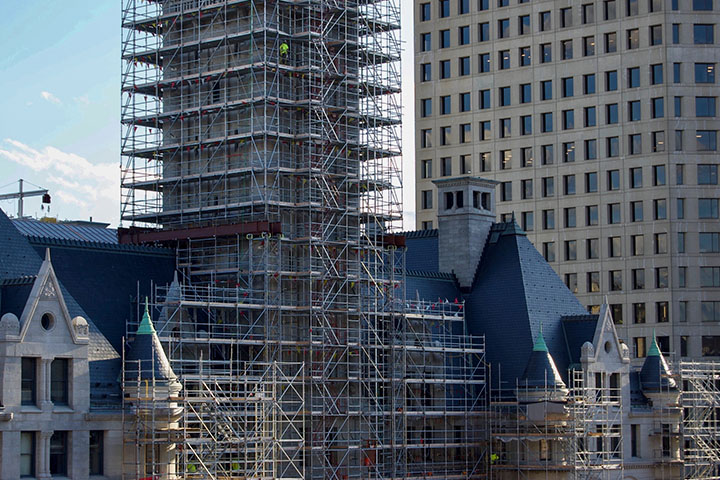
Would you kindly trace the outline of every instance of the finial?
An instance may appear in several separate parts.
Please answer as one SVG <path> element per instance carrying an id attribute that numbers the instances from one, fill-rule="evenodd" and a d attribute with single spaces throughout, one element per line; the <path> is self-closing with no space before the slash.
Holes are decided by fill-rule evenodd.
<path id="1" fill-rule="evenodd" d="M 543 334 L 543 325 L 541 322 L 540 326 L 540 330 L 533 347 L 533 351 L 537 351 L 548 352 L 548 348 L 545 342 Z"/>
<path id="2" fill-rule="evenodd" d="M 657 343 L 655 329 L 653 329 L 652 337 L 652 341 L 647 353 L 647 357 L 654 356 L 659 356 L 661 355 L 658 344 Z"/>
<path id="3" fill-rule="evenodd" d="M 50 253 L 50 247 L 46 248 L 45 257 L 45 261 L 49 261 L 48 262 L 51 260 Z"/>
<path id="4" fill-rule="evenodd" d="M 149 308 L 149 302 L 147 296 L 146 298 L 145 305 L 145 309 L 143 317 L 137 331 L 138 335 L 146 334 L 146 335 L 150 334 L 155 334 L 156 332 L 153 325 L 150 317 Z"/>

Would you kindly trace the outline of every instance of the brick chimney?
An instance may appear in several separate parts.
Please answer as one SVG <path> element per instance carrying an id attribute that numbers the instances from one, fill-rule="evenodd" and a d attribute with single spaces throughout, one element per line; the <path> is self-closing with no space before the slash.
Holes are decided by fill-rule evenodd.
<path id="1" fill-rule="evenodd" d="M 455 273 L 461 288 L 470 288 L 491 227 L 495 220 L 495 187 L 498 181 L 476 177 L 460 177 L 434 180 L 438 193 L 438 258 L 440 272 Z"/>

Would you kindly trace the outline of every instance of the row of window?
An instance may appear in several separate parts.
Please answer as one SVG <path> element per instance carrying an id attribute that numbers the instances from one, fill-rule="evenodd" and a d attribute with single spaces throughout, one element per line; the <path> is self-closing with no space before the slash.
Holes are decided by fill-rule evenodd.
<path id="1" fill-rule="evenodd" d="M 69 440 L 82 432 L 54 431 L 50 439 L 49 452 L 48 458 L 49 462 L 47 468 L 52 476 L 66 476 L 69 470 L 68 463 L 70 459 L 69 450 Z M 22 431 L 20 441 L 20 477 L 35 477 L 38 457 L 38 450 L 37 443 L 40 436 L 38 431 Z M 89 431 L 89 475 L 104 475 L 104 431 Z"/>
<path id="2" fill-rule="evenodd" d="M 662 12 L 664 0 L 647 0 L 647 12 L 641 10 L 641 0 L 626 0 L 624 14 L 629 17 L 638 15 L 642 13 Z M 602 0 L 602 19 L 606 21 L 618 19 L 620 0 Z M 596 22 L 595 3 L 586 3 L 579 6 L 576 10 L 580 17 L 580 23 L 584 25 Z M 560 28 L 568 28 L 573 26 L 575 10 L 570 6 L 561 8 L 557 12 L 557 19 Z M 451 0 L 437 0 L 437 18 L 447 18 L 452 15 Z M 422 23 L 433 19 L 433 9 L 431 1 L 419 4 L 419 19 Z M 713 11 L 713 0 L 692 0 L 692 11 Z M 551 11 L 544 11 L 539 13 L 539 20 L 542 32 L 551 29 Z M 458 0 L 455 2 L 457 15 L 463 15 L 471 13 L 470 0 Z M 495 2 L 494 0 L 477 0 L 477 11 L 488 11 Z M 496 0 L 497 9 L 510 6 L 510 0 Z M 671 8 L 674 12 L 679 10 L 679 0 L 671 0 Z M 528 4 L 530 0 L 517 0 L 517 4 Z"/>
<path id="3" fill-rule="evenodd" d="M 720 321 L 720 302 L 716 301 L 699 301 L 700 313 L 700 318 L 702 322 L 715 322 Z M 649 323 L 646 304 L 642 302 L 631 304 L 631 320 L 633 324 L 642 324 Z M 670 320 L 668 302 L 662 301 L 660 302 L 655 302 L 655 321 L 658 323 L 668 323 Z M 678 301 L 678 317 L 677 321 L 684 323 L 688 321 L 688 314 L 694 302 L 682 301 Z M 609 304 L 615 324 L 624 324 L 623 304 Z M 588 272 L 588 282 L 595 282 L 599 276 L 599 272 Z M 566 283 L 569 275 L 571 284 L 576 283 L 576 274 L 566 274 Z M 590 307 L 589 311 L 594 311 Z"/>
<path id="4" fill-rule="evenodd" d="M 583 241 L 574 239 L 564 241 L 563 255 L 563 261 L 577 261 L 580 257 L 579 250 L 583 244 L 585 248 L 585 260 L 598 260 L 601 256 L 601 238 L 588 238 Z M 628 252 L 625 253 L 630 257 L 637 257 L 644 256 L 646 247 L 646 238 L 644 234 L 629 235 Z M 606 253 L 605 258 L 623 258 L 623 236 L 611 236 L 606 238 Z M 716 276 L 718 272 L 718 267 L 701 267 L 700 287 L 718 287 L 720 284 Z M 654 233 L 652 237 L 652 253 L 659 255 L 668 254 L 668 233 Z M 677 242 L 676 247 L 680 253 L 685 253 L 687 232 L 677 232 Z M 551 261 L 557 261 L 555 249 L 555 242 L 545 242 L 548 246 L 546 260 Z M 550 225 L 554 220 L 555 210 L 543 210 L 543 225 Z M 680 288 L 686 288 L 686 267 L 678 267 L 681 269 L 677 283 Z M 644 289 L 644 281 L 640 287 L 633 282 L 633 289 Z M 717 235 L 717 232 L 704 232 L 708 235 Z M 551 214 L 554 218 L 548 218 Z"/>
<path id="5" fill-rule="evenodd" d="M 694 141 L 694 152 L 710 152 L 717 151 L 717 130 L 695 130 Z M 664 131 L 652 131 L 648 136 L 650 151 L 645 153 L 666 152 L 666 137 Z M 643 153 L 643 133 L 627 134 L 627 146 L 626 155 L 639 155 Z M 619 157 L 621 153 L 620 148 L 620 137 L 616 136 L 605 137 L 605 158 Z M 473 143 L 472 127 L 470 123 L 458 124 L 458 144 Z M 598 148 L 597 139 L 586 139 L 584 143 L 584 159 L 593 160 L 598 158 Z M 499 126 L 497 137 L 503 139 L 512 138 L 512 122 L 510 118 L 498 120 Z M 553 133 L 553 112 L 541 113 L 539 123 L 541 133 Z M 493 139 L 490 119 L 478 122 L 479 132 L 479 141 L 488 141 Z M 452 126 L 441 126 L 439 130 L 439 146 L 452 146 Z M 533 131 L 532 115 L 519 117 L 520 129 L 520 136 L 528 135 Z M 432 129 L 420 129 L 420 148 L 431 148 L 433 144 Z M 563 142 L 564 162 L 571 162 L 575 160 L 575 142 Z M 685 150 L 683 130 L 674 130 L 674 151 L 679 152 Z M 574 114 L 563 114 L 563 126 L 570 126 L 574 119 Z M 491 170 L 487 168 L 482 171 Z"/>
<path id="6" fill-rule="evenodd" d="M 701 356 L 708 357 L 720 356 L 720 336 L 701 336 Z M 648 347 L 648 343 L 645 337 L 633 337 L 634 356 L 638 358 L 642 358 L 646 356 Z M 657 336 L 656 340 L 660 349 L 663 354 L 670 355 L 670 342 L 668 336 Z M 690 336 L 680 336 L 680 357 L 689 357 L 688 348 L 691 338 Z M 637 442 L 633 440 L 632 451 L 632 457 L 638 457 L 637 450 Z M 636 433 L 633 433 L 632 438 L 636 437 Z"/>
<path id="7" fill-rule="evenodd" d="M 70 359 L 58 358 L 52 361 L 50 365 L 50 401 L 59 406 L 67 406 L 69 403 L 69 378 Z M 23 357 L 21 360 L 21 405 L 30 406 L 36 406 L 38 402 L 37 394 L 38 374 L 39 359 L 34 357 Z"/>
<path id="8" fill-rule="evenodd" d="M 714 44 L 714 24 L 693 24 L 693 43 L 697 45 Z M 625 30 L 625 50 L 639 49 L 641 45 L 639 28 L 633 28 Z M 618 53 L 619 45 L 617 32 L 608 32 L 603 34 L 604 54 Z M 583 58 L 596 55 L 596 38 L 593 34 L 580 38 Z M 662 25 L 653 25 L 648 27 L 648 46 L 658 46 L 663 44 Z M 559 53 L 561 60 L 569 60 L 574 58 L 574 39 L 566 39 L 559 42 L 560 48 Z M 477 43 L 490 42 L 492 39 L 490 22 L 482 22 L 477 24 Z M 469 25 L 457 26 L 457 37 L 456 46 L 462 46 L 471 44 L 471 29 Z M 437 30 L 438 43 L 437 48 L 444 49 L 453 47 L 452 33 L 450 29 Z M 497 39 L 510 38 L 510 18 L 497 20 Z M 522 36 L 530 33 L 530 15 L 518 16 L 517 35 Z M 420 34 L 420 48 L 422 52 L 432 51 L 432 32 L 425 32 Z M 673 44 L 681 44 L 681 24 L 675 23 L 670 26 L 670 34 Z M 550 49 L 547 57 L 545 57 L 545 50 L 541 48 L 541 64 L 552 61 L 551 43 L 543 43 Z M 521 47 L 527 49 L 527 64 L 520 63 L 519 66 L 530 65 L 530 47 Z"/>

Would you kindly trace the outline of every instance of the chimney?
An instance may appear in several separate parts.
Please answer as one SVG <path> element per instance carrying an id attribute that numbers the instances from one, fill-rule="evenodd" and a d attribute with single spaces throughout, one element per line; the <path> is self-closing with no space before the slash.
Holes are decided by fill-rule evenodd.
<path id="1" fill-rule="evenodd" d="M 440 271 L 455 274 L 461 288 L 470 288 L 491 227 L 495 220 L 495 187 L 498 181 L 476 177 L 463 177 L 434 180 L 438 193 L 438 258 Z"/>

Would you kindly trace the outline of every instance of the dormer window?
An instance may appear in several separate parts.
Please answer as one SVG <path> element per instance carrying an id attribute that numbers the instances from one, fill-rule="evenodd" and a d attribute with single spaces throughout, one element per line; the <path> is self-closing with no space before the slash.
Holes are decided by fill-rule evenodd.
<path id="1" fill-rule="evenodd" d="M 52 361 L 51 366 L 51 400 L 55 406 L 68 406 L 68 393 L 69 393 L 68 383 L 69 375 L 69 360 L 67 359 L 58 358 Z"/>
<path id="2" fill-rule="evenodd" d="M 37 402 L 37 358 L 25 357 L 21 359 L 21 405 L 28 406 L 35 406 Z"/>

